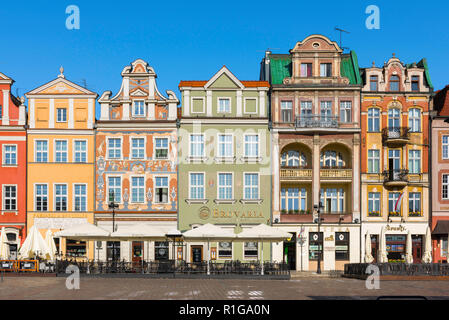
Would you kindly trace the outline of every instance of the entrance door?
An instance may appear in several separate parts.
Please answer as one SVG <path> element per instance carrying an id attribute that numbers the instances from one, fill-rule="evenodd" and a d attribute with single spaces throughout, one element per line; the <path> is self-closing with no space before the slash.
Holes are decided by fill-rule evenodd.
<path id="1" fill-rule="evenodd" d="M 133 241 L 132 244 L 132 259 L 133 265 L 140 265 L 143 257 L 143 242 L 139 241 Z"/>
<path id="2" fill-rule="evenodd" d="M 203 261 L 203 246 L 191 246 L 191 259 L 192 263 L 199 263 Z"/>
<path id="3" fill-rule="evenodd" d="M 292 235 L 290 241 L 284 241 L 284 262 L 288 264 L 291 271 L 292 270 L 296 270 L 296 233 L 291 233 Z"/>
<path id="4" fill-rule="evenodd" d="M 412 235 L 412 249 L 413 263 L 421 263 L 422 259 L 423 252 L 422 251 L 422 240 L 423 240 L 421 235 Z"/>
<path id="5" fill-rule="evenodd" d="M 406 236 L 404 235 L 386 235 L 386 243 L 387 255 L 389 260 L 393 260 L 393 262 L 397 262 L 401 261 L 405 262 L 406 244 Z"/>

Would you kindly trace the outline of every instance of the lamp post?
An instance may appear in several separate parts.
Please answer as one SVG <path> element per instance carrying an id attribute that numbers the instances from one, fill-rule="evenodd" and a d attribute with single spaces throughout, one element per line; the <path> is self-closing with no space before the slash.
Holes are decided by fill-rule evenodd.
<path id="1" fill-rule="evenodd" d="M 119 205 L 115 203 L 115 196 L 114 191 L 110 191 L 109 194 L 109 201 L 108 208 L 111 209 L 112 209 L 112 232 L 115 232 L 115 208 L 118 208 L 119 206 Z M 113 264 L 115 261 L 115 241 L 113 241 L 113 258 L 112 256 Z"/>
<path id="2" fill-rule="evenodd" d="M 318 216 L 316 223 L 318 223 L 318 238 L 320 235 L 320 227 L 322 219 L 320 215 L 322 207 L 323 209 L 324 207 L 320 200 L 319 205 L 314 205 L 314 209 L 315 209 L 317 213 L 317 218 Z M 321 243 L 321 249 L 319 244 L 319 250 L 317 266 L 317 274 L 321 274 L 321 263 L 322 251 L 324 242 L 324 240 L 322 245 Z"/>

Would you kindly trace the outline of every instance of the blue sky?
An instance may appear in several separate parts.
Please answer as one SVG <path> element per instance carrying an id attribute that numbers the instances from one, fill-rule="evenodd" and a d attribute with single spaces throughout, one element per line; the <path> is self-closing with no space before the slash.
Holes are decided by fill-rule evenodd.
<path id="1" fill-rule="evenodd" d="M 273 53 L 287 53 L 297 42 L 314 33 L 323 34 L 338 42 L 340 34 L 334 30 L 335 25 L 351 32 L 343 36 L 343 46 L 356 51 L 361 68 L 370 66 L 374 60 L 379 67 L 394 54 L 405 63 L 417 62 L 425 56 L 428 60 L 431 78 L 436 90 L 449 83 L 449 30 L 447 16 L 449 5 L 447 1 L 330 1 L 205 1 L 74 1 L 3 1 L 0 10 L 0 27 L 3 31 L 0 49 L 0 71 L 16 80 L 12 91 L 21 95 L 53 79 L 58 75 L 60 65 L 64 66 L 66 78 L 80 84 L 85 80 L 88 88 L 101 95 L 105 90 L 118 91 L 121 83 L 120 74 L 124 66 L 138 58 L 148 61 L 158 75 L 157 81 L 160 91 L 174 90 L 179 97 L 178 85 L 180 80 L 207 80 L 225 64 L 240 80 L 259 80 L 259 65 L 265 49 L 272 48 Z M 365 10 L 368 5 L 377 5 L 380 10 L 380 30 L 368 30 L 365 26 L 366 15 Z M 80 30 L 68 30 L 65 25 L 68 16 L 65 12 L 67 5 L 77 5 L 80 9 Z"/>

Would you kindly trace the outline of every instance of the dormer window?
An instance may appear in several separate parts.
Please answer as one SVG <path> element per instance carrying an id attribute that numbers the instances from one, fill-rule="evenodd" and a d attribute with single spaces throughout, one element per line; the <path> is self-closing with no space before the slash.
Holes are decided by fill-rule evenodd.
<path id="1" fill-rule="evenodd" d="M 412 92 L 413 91 L 419 91 L 419 76 L 412 76 L 411 85 Z"/>
<path id="2" fill-rule="evenodd" d="M 370 76 L 370 91 L 378 91 L 378 77 L 377 75 L 374 75 Z"/>
<path id="3" fill-rule="evenodd" d="M 395 75 L 392 75 L 390 78 L 390 91 L 399 91 L 399 76 Z"/>
<path id="4" fill-rule="evenodd" d="M 302 63 L 300 67 L 300 76 L 303 77 L 311 77 L 312 75 L 312 63 Z"/>
<path id="5" fill-rule="evenodd" d="M 320 77 L 331 77 L 332 75 L 332 64 L 330 63 L 321 63 L 320 66 Z"/>
<path id="6" fill-rule="evenodd" d="M 135 100 L 133 106 L 133 116 L 138 117 L 144 117 L 145 115 L 145 104 L 143 100 Z"/>

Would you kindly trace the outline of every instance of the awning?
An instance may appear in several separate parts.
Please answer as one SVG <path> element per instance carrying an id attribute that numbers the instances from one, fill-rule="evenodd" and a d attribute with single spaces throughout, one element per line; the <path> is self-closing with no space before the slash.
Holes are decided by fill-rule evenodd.
<path id="1" fill-rule="evenodd" d="M 448 235 L 449 233 L 449 220 L 447 221 L 438 221 L 436 226 L 432 233 L 434 235 Z"/>

